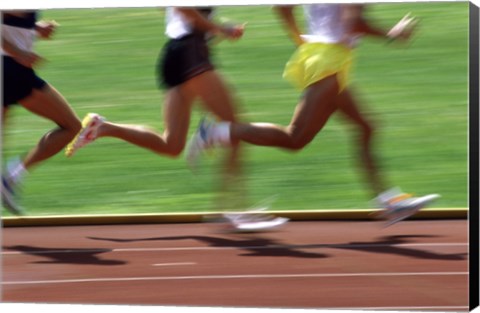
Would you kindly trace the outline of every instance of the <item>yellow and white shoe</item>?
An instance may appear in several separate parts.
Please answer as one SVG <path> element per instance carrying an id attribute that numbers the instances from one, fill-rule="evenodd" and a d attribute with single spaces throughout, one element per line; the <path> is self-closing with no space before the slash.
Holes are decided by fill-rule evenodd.
<path id="1" fill-rule="evenodd" d="M 67 146 L 65 152 L 65 156 L 69 157 L 73 156 L 76 151 L 88 144 L 94 141 L 97 137 L 98 128 L 102 125 L 105 120 L 103 117 L 95 113 L 88 113 L 82 121 L 82 128 L 76 136 Z"/>

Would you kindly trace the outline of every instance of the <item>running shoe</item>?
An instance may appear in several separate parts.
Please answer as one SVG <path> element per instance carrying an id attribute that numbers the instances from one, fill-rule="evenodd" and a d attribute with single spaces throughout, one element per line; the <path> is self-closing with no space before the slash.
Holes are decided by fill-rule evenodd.
<path id="1" fill-rule="evenodd" d="M 390 226 L 408 218 L 414 215 L 421 209 L 441 197 L 437 194 L 431 194 L 419 197 L 414 197 L 409 194 L 401 193 L 399 189 L 395 188 L 387 192 L 386 199 L 379 199 L 380 204 L 386 208 L 380 213 L 379 217 L 387 220 L 385 227 Z"/>
<path id="2" fill-rule="evenodd" d="M 280 217 L 276 217 L 272 215 L 261 212 L 267 210 L 267 208 L 261 208 L 254 211 L 250 211 L 239 213 L 227 213 L 223 215 L 229 224 L 232 231 L 235 232 L 252 232 L 267 231 L 278 228 L 286 224 L 289 220 L 288 218 Z"/>
<path id="3" fill-rule="evenodd" d="M 84 118 L 82 122 L 82 128 L 73 140 L 67 145 L 65 153 L 66 156 L 69 157 L 73 156 L 76 151 L 88 144 L 94 141 L 97 137 L 98 128 L 102 125 L 105 120 L 103 117 L 95 113 L 88 113 Z"/>
<path id="4" fill-rule="evenodd" d="M 15 215 L 24 215 L 24 209 L 17 204 L 15 192 L 15 187 L 16 187 L 12 180 L 2 175 L 2 186 L 1 190 L 2 202 L 3 207 Z"/>
<path id="5" fill-rule="evenodd" d="M 200 122 L 196 132 L 192 137 L 189 142 L 187 148 L 186 157 L 187 163 L 191 169 L 195 169 L 198 165 L 200 158 L 204 151 L 213 147 L 213 141 L 210 134 L 211 132 L 212 123 L 203 118 Z"/>

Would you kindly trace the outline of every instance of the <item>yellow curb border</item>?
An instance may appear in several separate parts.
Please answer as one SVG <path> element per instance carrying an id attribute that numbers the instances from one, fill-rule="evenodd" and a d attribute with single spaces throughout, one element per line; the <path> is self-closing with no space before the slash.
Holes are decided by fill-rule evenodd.
<path id="1" fill-rule="evenodd" d="M 169 213 L 147 214 L 118 214 L 96 215 L 66 215 L 44 216 L 35 216 L 3 217 L 2 220 L 3 227 L 49 226 L 65 226 L 98 225 L 135 224 L 187 223 L 198 223 L 210 219 L 214 219 L 220 213 L 210 212 L 198 212 L 196 213 Z M 276 216 L 288 218 L 293 221 L 336 220 L 375 220 L 375 215 L 381 210 L 375 209 L 348 209 L 342 210 L 321 210 L 299 211 L 268 211 L 268 213 Z M 468 208 L 425 208 L 409 219 L 468 219 Z"/>

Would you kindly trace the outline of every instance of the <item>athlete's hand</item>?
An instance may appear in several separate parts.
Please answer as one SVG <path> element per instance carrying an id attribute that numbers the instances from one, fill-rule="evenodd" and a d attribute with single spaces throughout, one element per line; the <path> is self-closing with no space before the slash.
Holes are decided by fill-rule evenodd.
<path id="1" fill-rule="evenodd" d="M 231 40 L 237 40 L 243 36 L 246 24 L 242 24 L 240 25 L 223 25 L 221 29 L 221 31 L 222 35 Z"/>
<path id="2" fill-rule="evenodd" d="M 38 21 L 35 26 L 35 30 L 41 39 L 51 39 L 58 25 L 55 21 Z"/>
<path id="3" fill-rule="evenodd" d="M 32 68 L 36 67 L 38 64 L 44 61 L 44 59 L 36 53 L 27 51 L 19 51 L 14 57 L 15 60 L 19 63 L 27 67 Z"/>
<path id="4" fill-rule="evenodd" d="M 399 40 L 404 40 L 404 41 L 409 39 L 416 28 L 418 22 L 416 18 L 412 17 L 410 17 L 410 13 L 409 13 L 403 17 L 387 34 L 387 35 L 391 41 L 401 39 Z"/>

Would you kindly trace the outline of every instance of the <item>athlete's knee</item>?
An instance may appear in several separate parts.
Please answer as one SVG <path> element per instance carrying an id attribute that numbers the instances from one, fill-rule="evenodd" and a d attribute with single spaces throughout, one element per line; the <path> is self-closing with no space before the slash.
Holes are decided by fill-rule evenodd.
<path id="1" fill-rule="evenodd" d="M 296 128 L 292 126 L 287 127 L 288 140 L 289 138 L 286 148 L 292 151 L 299 151 L 306 147 L 312 140 L 311 136 L 308 136 L 303 130 Z"/>
<path id="2" fill-rule="evenodd" d="M 184 149 L 185 145 L 186 144 L 174 142 L 167 142 L 167 149 L 164 151 L 169 157 L 174 158 L 178 158 L 182 153 Z"/>
<path id="3" fill-rule="evenodd" d="M 76 134 L 82 129 L 82 125 L 81 121 L 77 118 L 74 118 L 76 119 L 72 119 L 68 124 L 68 126 L 67 128 L 72 132 Z"/>
<path id="4" fill-rule="evenodd" d="M 359 131 L 361 132 L 362 136 L 364 139 L 368 140 L 372 138 L 375 132 L 375 128 L 373 124 L 368 122 L 369 123 L 363 123 L 360 125 L 359 126 Z"/>
<path id="5" fill-rule="evenodd" d="M 293 137 L 290 143 L 289 149 L 295 152 L 304 149 L 311 141 L 312 140 L 307 140 L 303 138 L 299 138 L 293 139 Z"/>
<path id="6" fill-rule="evenodd" d="M 183 151 L 184 150 L 183 147 L 181 148 L 176 148 L 170 151 L 170 157 L 175 158 L 179 158 Z"/>
<path id="7" fill-rule="evenodd" d="M 63 131 L 68 133 L 72 138 L 72 139 L 81 131 L 82 127 L 81 121 L 77 118 L 73 118 L 56 124 L 63 130 Z"/>

